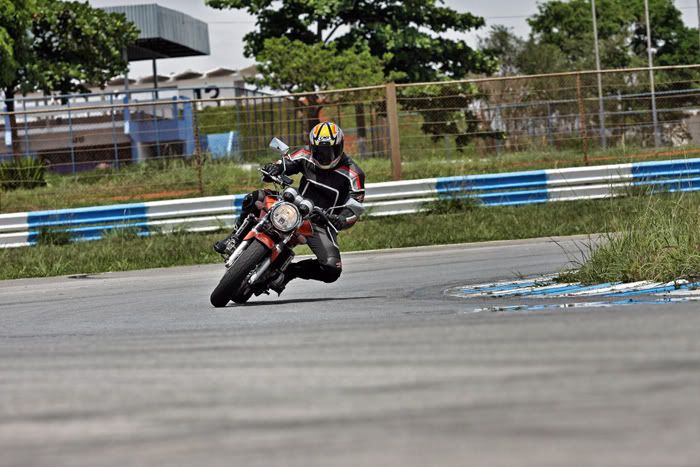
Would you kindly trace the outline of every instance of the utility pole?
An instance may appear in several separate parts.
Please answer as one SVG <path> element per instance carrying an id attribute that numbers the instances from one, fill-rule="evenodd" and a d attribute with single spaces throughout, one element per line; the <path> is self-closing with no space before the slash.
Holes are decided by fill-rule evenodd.
<path id="1" fill-rule="evenodd" d="M 594 37 L 594 43 L 597 77 L 599 104 L 599 123 L 600 141 L 601 149 L 606 149 L 607 144 L 606 137 L 605 118 L 603 97 L 601 69 L 600 63 L 599 48 L 595 0 L 591 0 L 592 10 L 592 17 Z"/>
<path id="2" fill-rule="evenodd" d="M 654 141 L 655 147 L 659 147 L 661 142 L 660 140 L 656 104 L 655 87 L 653 67 L 653 58 L 651 44 L 652 46 L 651 35 L 652 35 L 651 31 L 649 15 L 649 0 L 644 0 L 645 10 L 646 26 L 647 40 L 648 62 L 651 93 L 652 112 L 654 135 Z"/>
<path id="3" fill-rule="evenodd" d="M 700 35 L 700 0 L 696 0 L 697 2 L 697 7 L 698 21 L 698 25 L 699 37 Z M 700 37 L 699 38 L 700 40 Z"/>

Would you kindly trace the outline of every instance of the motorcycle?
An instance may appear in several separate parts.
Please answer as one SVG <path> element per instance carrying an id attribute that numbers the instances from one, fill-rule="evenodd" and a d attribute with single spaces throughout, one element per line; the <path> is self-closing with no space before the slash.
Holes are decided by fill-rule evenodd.
<path id="1" fill-rule="evenodd" d="M 226 271 L 219 283 L 210 296 L 210 302 L 215 307 L 225 307 L 229 301 L 239 304 L 245 303 L 254 295 L 268 294 L 269 290 L 284 280 L 284 272 L 294 258 L 294 248 L 305 243 L 313 234 L 312 217 L 319 218 L 330 228 L 336 230 L 328 220 L 328 214 L 334 209 L 348 207 L 361 213 L 362 208 L 361 204 L 352 199 L 345 205 L 324 210 L 314 205 L 313 201 L 302 196 L 292 186 L 293 180 L 284 174 L 274 175 L 260 169 L 264 180 L 272 181 L 281 190 L 268 192 L 263 202 L 258 216 L 252 214 L 247 217 L 236 232 L 236 236 L 243 239 L 225 263 Z M 291 148 L 277 138 L 273 138 L 269 146 L 281 154 L 282 165 L 284 169 L 285 157 Z"/>

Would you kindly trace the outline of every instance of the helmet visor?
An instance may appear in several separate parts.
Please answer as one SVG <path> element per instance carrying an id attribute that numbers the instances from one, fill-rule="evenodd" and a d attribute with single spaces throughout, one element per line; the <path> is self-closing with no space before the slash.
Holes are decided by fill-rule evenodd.
<path id="1" fill-rule="evenodd" d="M 335 152 L 333 147 L 329 145 L 324 145 L 320 146 L 314 146 L 312 153 L 313 157 L 319 165 L 324 166 L 329 166 L 334 161 L 335 157 Z"/>

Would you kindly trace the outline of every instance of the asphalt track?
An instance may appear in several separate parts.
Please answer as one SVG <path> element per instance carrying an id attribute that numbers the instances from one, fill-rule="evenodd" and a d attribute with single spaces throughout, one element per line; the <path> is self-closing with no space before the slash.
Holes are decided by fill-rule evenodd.
<path id="1" fill-rule="evenodd" d="M 545 239 L 345 255 L 342 280 L 330 285 L 298 281 L 279 298 L 261 297 L 245 307 L 211 308 L 207 299 L 221 272 L 220 266 L 187 267 L 82 277 L 0 282 L 0 466 L 96 466 L 163 465 L 172 466 L 384 466 L 473 465 L 496 466 L 700 466 L 700 314 L 697 303 L 622 306 L 528 312 L 473 312 L 493 303 L 446 296 L 443 291 L 449 287 L 558 271 L 577 248 L 571 240 L 550 241 Z"/>

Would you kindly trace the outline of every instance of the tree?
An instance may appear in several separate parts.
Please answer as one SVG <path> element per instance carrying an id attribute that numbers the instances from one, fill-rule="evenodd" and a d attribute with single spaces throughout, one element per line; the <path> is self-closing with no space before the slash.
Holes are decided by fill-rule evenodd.
<path id="1" fill-rule="evenodd" d="M 493 25 L 490 30 L 487 36 L 478 38 L 478 46 L 479 50 L 486 54 L 496 57 L 498 61 L 498 74 L 502 76 L 518 74 L 519 70 L 519 61 L 525 47 L 525 41 L 521 38 L 512 32 L 512 28 L 501 25 Z"/>
<path id="2" fill-rule="evenodd" d="M 245 54 L 249 57 L 256 57 L 264 50 L 266 39 L 284 37 L 307 44 L 335 42 L 338 51 L 353 49 L 358 42 L 366 42 L 373 57 L 389 57 L 384 63 L 385 75 L 397 72 L 404 73 L 402 82 L 433 81 L 444 77 L 461 78 L 470 73 L 481 73 L 493 71 L 495 64 L 491 57 L 468 46 L 465 41 L 448 39 L 444 34 L 450 31 L 465 32 L 484 26 L 484 19 L 468 13 L 460 13 L 442 5 L 442 0 L 308 0 L 206 0 L 207 4 L 215 8 L 230 8 L 244 10 L 257 17 L 257 29 L 245 36 Z"/>
<path id="3" fill-rule="evenodd" d="M 292 93 L 308 93 L 303 100 L 306 106 L 306 127 L 311 128 L 319 121 L 319 115 L 324 102 L 328 102 L 334 97 L 326 95 L 324 100 L 315 92 L 321 90 L 377 85 L 385 82 L 383 60 L 372 55 L 366 43 L 359 42 L 351 49 L 338 51 L 334 41 L 327 44 L 319 43 L 309 45 L 297 40 L 282 37 L 266 39 L 264 46 L 257 57 L 260 76 L 249 81 L 259 86 L 282 90 Z M 358 137 L 365 138 L 364 105 L 359 99 L 354 105 L 358 129 Z M 296 99 L 297 105 L 302 106 L 302 99 Z M 392 77 L 401 78 L 400 73 Z"/>
<path id="4" fill-rule="evenodd" d="M 593 35 L 590 0 L 550 0 L 538 5 L 538 12 L 527 20 L 532 29 L 531 40 L 538 44 L 549 44 L 557 48 L 564 54 L 570 67 L 578 70 L 595 68 L 593 49 Z M 596 6 L 602 68 L 621 68 L 645 63 L 647 51 L 646 30 L 643 0 L 598 0 Z M 656 51 L 655 55 L 657 64 L 680 64 L 697 63 L 700 57 L 697 46 L 697 30 L 687 28 L 683 23 L 681 13 L 675 6 L 672 0 L 650 0 L 650 21 L 652 25 L 652 47 Z M 694 47 L 689 47 L 688 39 L 695 33 Z"/>
<path id="5" fill-rule="evenodd" d="M 323 89 L 344 88 L 382 84 L 385 78 L 383 68 L 383 60 L 371 54 L 366 43 L 359 43 L 350 49 L 338 51 L 335 42 L 306 44 L 298 40 L 291 40 L 285 37 L 267 39 L 257 57 L 258 63 L 258 70 L 262 77 L 255 78 L 253 82 L 258 85 L 287 91 L 291 93 L 319 91 Z"/>
<path id="6" fill-rule="evenodd" d="M 41 9 L 32 23 L 33 51 L 41 66 L 42 76 L 35 86 L 47 93 L 56 92 L 63 94 L 75 92 L 87 92 L 90 86 L 103 86 L 108 80 L 127 71 L 128 63 L 123 52 L 129 44 L 135 42 L 138 37 L 138 31 L 134 24 L 128 21 L 124 15 L 119 13 L 108 13 L 100 9 L 93 8 L 87 3 L 44 0 L 40 0 Z"/>
<path id="7" fill-rule="evenodd" d="M 14 99 L 17 94 L 40 90 L 47 94 L 57 92 L 62 94 L 87 90 L 88 85 L 102 86 L 110 79 L 124 72 L 129 67 L 121 51 L 138 38 L 138 31 L 134 25 L 126 20 L 125 15 L 92 8 L 87 3 L 44 0 L 0 0 L 0 86 L 9 112 L 15 112 Z M 19 157 L 19 144 L 15 114 L 10 113 L 14 157 Z"/>

